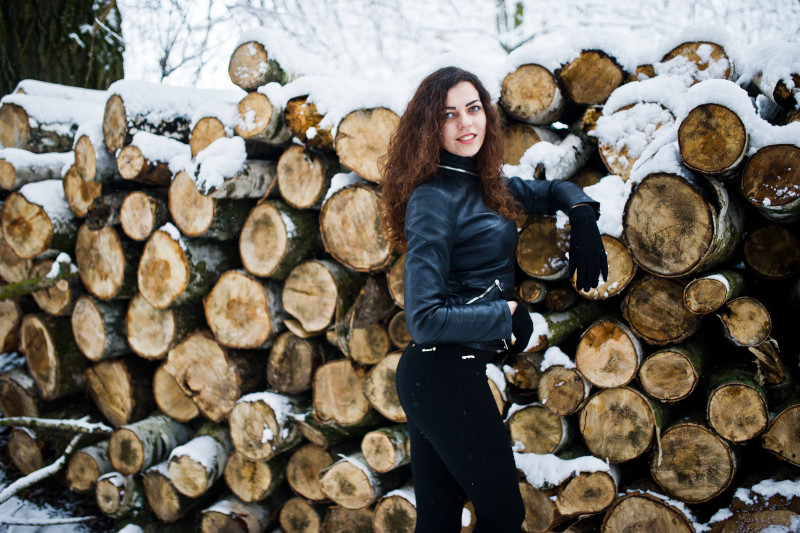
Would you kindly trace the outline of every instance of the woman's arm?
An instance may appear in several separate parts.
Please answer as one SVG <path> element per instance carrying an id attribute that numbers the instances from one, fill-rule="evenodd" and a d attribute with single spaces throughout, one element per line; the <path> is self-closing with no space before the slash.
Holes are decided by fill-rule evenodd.
<path id="1" fill-rule="evenodd" d="M 516 177 L 508 178 L 506 183 L 515 199 L 522 205 L 526 213 L 531 214 L 554 215 L 557 209 L 566 213 L 571 208 L 579 204 L 588 204 L 593 208 L 597 218 L 599 214 L 599 203 L 584 193 L 579 186 L 571 182 L 559 180 L 527 180 Z"/>

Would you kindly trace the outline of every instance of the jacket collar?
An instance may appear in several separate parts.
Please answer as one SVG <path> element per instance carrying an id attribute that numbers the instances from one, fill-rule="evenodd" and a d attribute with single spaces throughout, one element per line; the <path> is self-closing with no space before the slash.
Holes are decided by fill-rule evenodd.
<path id="1" fill-rule="evenodd" d="M 455 155 L 445 150 L 440 150 L 440 158 L 439 165 L 440 165 L 472 174 L 478 174 L 478 168 L 476 160 L 470 157 L 464 157 Z"/>

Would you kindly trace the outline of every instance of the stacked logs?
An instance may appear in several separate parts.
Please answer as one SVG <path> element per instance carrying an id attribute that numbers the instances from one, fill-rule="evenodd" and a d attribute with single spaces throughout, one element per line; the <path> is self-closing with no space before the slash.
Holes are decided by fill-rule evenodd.
<path id="1" fill-rule="evenodd" d="M 74 491 L 95 493 L 99 511 L 118 522 L 162 530 L 165 523 L 188 529 L 262 531 L 278 523 L 283 531 L 411 531 L 416 520 L 406 421 L 396 395 L 394 375 L 401 351 L 410 340 L 403 315 L 403 254 L 389 247 L 380 229 L 380 157 L 398 118 L 388 106 L 353 110 L 332 125 L 302 84 L 257 40 L 242 42 L 230 60 L 231 79 L 247 93 L 179 89 L 122 81 L 98 96 L 50 91 L 65 106 L 82 98 L 73 115 L 29 120 L 47 106 L 10 94 L 0 108 L 0 183 L 6 190 L 1 214 L 0 275 L 6 283 L 0 308 L 3 351 L 23 353 L 25 362 L 0 374 L 0 409 L 5 415 L 67 420 L 89 414 L 110 424 L 110 433 L 89 439 L 70 459 L 65 480 Z M 795 365 L 800 346 L 792 331 L 800 298 L 798 128 L 771 126 L 756 114 L 747 94 L 732 83 L 734 61 L 718 43 L 685 42 L 648 65 L 624 65 L 613 53 L 586 46 L 575 58 L 535 61 L 536 50 L 515 50 L 500 92 L 509 170 L 575 181 L 602 202 L 602 235 L 610 265 L 609 278 L 592 291 L 578 292 L 567 278 L 568 229 L 555 217 L 529 217 L 519 232 L 517 293 L 529 306 L 536 330 L 525 352 L 490 364 L 486 375 L 516 451 L 527 515 L 523 531 L 634 529 L 661 522 L 663 531 L 695 531 L 700 521 L 723 531 L 754 518 L 778 525 L 798 503 L 790 497 L 780 505 L 731 503 L 732 490 L 771 477 L 796 477 L 800 404 Z M 13 462 L 24 473 L 38 469 L 63 451 L 69 438 L 19 420 L 8 445 Z M 791 84 L 764 71 L 748 89 L 771 101 L 774 123 L 799 118 Z M 57 251 L 73 256 L 78 274 L 64 274 L 67 264 Z M 462 517 L 467 532 L 475 525 L 469 502 Z M 572 124 L 567 137 L 549 125 L 561 121 Z M 714 511 L 731 507 L 732 517 L 711 519 Z M 54 141 L 52 132 L 72 131 L 69 141 Z"/>

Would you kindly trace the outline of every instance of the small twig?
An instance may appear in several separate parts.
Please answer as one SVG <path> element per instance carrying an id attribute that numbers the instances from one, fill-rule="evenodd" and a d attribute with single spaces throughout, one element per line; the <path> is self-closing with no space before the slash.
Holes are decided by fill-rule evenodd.
<path id="1" fill-rule="evenodd" d="M 0 492 L 0 504 L 4 503 L 19 492 L 52 475 L 59 471 L 63 466 L 71 453 L 83 436 L 82 434 L 77 434 L 70 442 L 62 455 L 56 461 L 51 464 L 33 472 L 15 481 Z"/>
<path id="2" fill-rule="evenodd" d="M 96 518 L 95 516 L 90 516 L 67 518 L 68 517 L 52 519 L 26 519 L 22 518 L 18 519 L 6 516 L 0 516 L 0 524 L 7 525 L 30 526 L 47 526 L 78 523 L 90 520 Z"/>
<path id="3" fill-rule="evenodd" d="M 55 429 L 76 432 L 79 434 L 99 434 L 103 435 L 110 434 L 114 429 L 102 423 L 87 423 L 88 417 L 84 417 L 78 420 L 60 419 L 52 419 L 28 417 L 8 417 L 6 418 L 0 418 L 0 427 L 10 426 L 19 427 L 28 427 L 48 429 Z"/>

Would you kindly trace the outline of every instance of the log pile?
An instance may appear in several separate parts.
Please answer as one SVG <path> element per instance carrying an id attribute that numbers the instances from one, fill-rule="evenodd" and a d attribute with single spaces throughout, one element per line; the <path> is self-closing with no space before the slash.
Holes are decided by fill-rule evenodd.
<path id="1" fill-rule="evenodd" d="M 49 429 L 48 422 L 87 414 L 110 425 L 70 456 L 65 479 L 73 491 L 95 493 L 98 512 L 149 531 L 173 525 L 195 530 L 267 531 L 412 531 L 416 516 L 405 415 L 397 399 L 393 373 L 409 337 L 403 314 L 403 254 L 390 248 L 381 231 L 379 158 L 398 119 L 388 104 L 327 117 L 306 80 L 259 40 L 241 43 L 230 59 L 230 79 L 247 92 L 207 91 L 119 81 L 100 98 L 65 91 L 57 96 L 8 95 L 0 108 L 0 186 L 4 187 L 0 226 L 0 340 L 4 352 L 21 352 L 26 363 L 0 373 L 2 424 L 15 427 L 8 451 L 20 472 L 33 472 L 67 449 L 69 429 Z M 520 229 L 518 294 L 528 305 L 536 329 L 526 351 L 490 364 L 486 376 L 515 448 L 526 509 L 525 532 L 619 530 L 697 531 L 700 523 L 720 532 L 756 520 L 781 526 L 800 504 L 795 496 L 732 499 L 736 487 L 762 487 L 765 479 L 797 479 L 800 465 L 797 315 L 800 302 L 800 133 L 796 85 L 764 71 L 743 89 L 733 83 L 735 61 L 720 43 L 685 42 L 644 65 L 627 65 L 614 51 L 587 47 L 570 59 L 535 61 L 535 50 L 514 51 L 499 94 L 507 140 L 507 169 L 540 179 L 573 179 L 602 203 L 601 229 L 610 264 L 609 277 L 595 289 L 579 293 L 567 276 L 568 229 L 558 217 L 530 217 Z M 773 101 L 770 125 L 750 101 Z M 72 110 L 44 119 L 40 110 L 73 105 Z M 476 525 L 469 502 L 463 516 L 466 532 Z M 550 126 L 569 121 L 569 135 Z"/>

